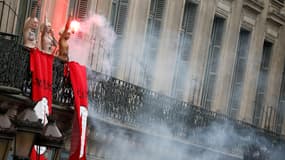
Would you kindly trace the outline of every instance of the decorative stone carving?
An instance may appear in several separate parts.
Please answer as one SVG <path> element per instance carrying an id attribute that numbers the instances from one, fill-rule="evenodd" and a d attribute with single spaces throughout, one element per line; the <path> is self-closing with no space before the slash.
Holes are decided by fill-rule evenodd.
<path id="1" fill-rule="evenodd" d="M 257 14 L 262 13 L 260 12 L 264 9 L 264 5 L 263 1 L 249 0 L 245 0 L 243 3 L 243 7 L 256 13 Z"/>

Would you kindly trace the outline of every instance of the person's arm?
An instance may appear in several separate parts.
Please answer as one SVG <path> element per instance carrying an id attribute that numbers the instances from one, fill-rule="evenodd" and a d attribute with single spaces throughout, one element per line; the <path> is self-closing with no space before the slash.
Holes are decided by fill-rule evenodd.
<path id="1" fill-rule="evenodd" d="M 51 34 L 53 46 L 57 46 L 57 41 L 55 37 L 54 38 L 54 33 L 53 29 L 51 29 L 51 33 L 49 34 Z"/>
<path id="2" fill-rule="evenodd" d="M 48 19 L 47 18 L 45 14 L 45 18 L 42 30 L 42 37 L 46 34 L 47 30 Z"/>
<path id="3" fill-rule="evenodd" d="M 67 33 L 70 27 L 71 22 L 72 18 L 73 17 L 69 16 L 67 22 L 65 26 L 64 33 L 63 31 L 64 34 Z"/>

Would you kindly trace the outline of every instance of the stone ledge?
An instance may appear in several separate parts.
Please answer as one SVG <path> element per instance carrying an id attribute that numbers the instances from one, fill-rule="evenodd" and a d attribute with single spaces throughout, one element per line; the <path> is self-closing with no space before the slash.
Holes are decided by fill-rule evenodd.
<path id="1" fill-rule="evenodd" d="M 248 9 L 256 13 L 257 14 L 261 13 L 264 8 L 264 3 L 259 1 L 253 0 L 245 0 L 243 3 L 243 7 Z"/>

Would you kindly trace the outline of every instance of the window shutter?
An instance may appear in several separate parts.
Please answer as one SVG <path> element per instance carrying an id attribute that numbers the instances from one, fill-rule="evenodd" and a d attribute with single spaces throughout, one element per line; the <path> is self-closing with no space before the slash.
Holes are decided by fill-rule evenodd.
<path id="1" fill-rule="evenodd" d="M 269 64 L 271 57 L 271 53 L 273 45 L 272 43 L 265 41 L 263 47 L 262 59 L 259 72 L 259 76 L 257 86 L 256 94 L 256 98 L 255 102 L 256 102 L 255 106 L 254 115 L 254 119 L 253 123 L 256 125 L 260 125 L 261 120 L 263 120 L 263 118 L 265 118 L 265 120 L 268 120 L 266 116 L 262 117 L 262 111 L 264 108 L 264 104 L 263 106 L 266 89 L 268 84 L 267 85 L 268 80 Z M 264 126 L 267 127 L 269 126 Z"/>
<path id="2" fill-rule="evenodd" d="M 77 17 L 79 20 L 83 20 L 86 19 L 88 14 L 87 15 L 88 4 L 88 0 L 79 0 L 77 10 Z"/>
<path id="3" fill-rule="evenodd" d="M 234 69 L 235 67 L 234 72 L 232 85 L 230 102 L 229 107 L 229 115 L 232 117 L 236 118 L 238 112 L 240 107 L 240 99 L 242 95 L 242 89 L 244 81 L 244 75 L 246 70 L 247 58 L 250 39 L 250 35 L 251 33 L 249 31 L 242 29 L 240 31 L 238 46 L 237 55 L 235 64 Z"/>
<path id="4" fill-rule="evenodd" d="M 161 19 L 163 17 L 163 13 L 165 2 L 165 0 L 157 0 L 157 3 L 155 9 L 155 18 L 157 18 Z"/>
<path id="5" fill-rule="evenodd" d="M 197 5 L 196 5 L 192 3 L 188 2 L 185 7 L 186 7 L 185 11 L 184 15 L 185 13 L 185 17 L 184 17 L 185 19 L 183 20 L 185 24 L 185 28 L 186 32 L 193 32 L 193 31 L 195 20 Z"/>
<path id="6" fill-rule="evenodd" d="M 211 40 L 209 48 L 207 63 L 204 79 L 203 94 L 202 92 L 203 98 L 202 105 L 206 108 L 210 109 L 212 104 L 213 99 L 213 95 L 215 87 L 215 83 L 216 79 L 217 71 L 218 66 L 220 57 L 220 51 L 222 40 L 224 28 L 224 19 L 219 17 L 215 16 L 213 23 L 212 31 L 211 36 Z"/>
<path id="7" fill-rule="evenodd" d="M 117 21 L 116 19 L 115 31 L 118 35 L 122 35 L 124 30 L 125 23 L 127 18 L 128 12 L 128 1 L 121 1 L 119 4 L 118 8 Z"/>
<path id="8" fill-rule="evenodd" d="M 185 3 L 183 15 L 183 19 L 179 35 L 179 43 L 176 63 L 175 70 L 175 77 L 173 81 L 172 90 L 172 95 L 177 98 L 181 98 L 183 97 L 183 93 L 185 89 L 185 85 L 186 81 L 185 77 L 186 77 L 185 73 L 187 73 L 189 64 L 192 44 L 192 38 L 195 21 L 197 4 L 195 4 L 189 1 L 186 1 Z"/>
<path id="9" fill-rule="evenodd" d="M 32 0 L 31 5 L 30 15 L 31 15 L 35 7 L 37 6 L 38 0 Z M 36 10 L 36 16 L 39 20 L 41 12 L 41 8 L 39 5 Z"/>

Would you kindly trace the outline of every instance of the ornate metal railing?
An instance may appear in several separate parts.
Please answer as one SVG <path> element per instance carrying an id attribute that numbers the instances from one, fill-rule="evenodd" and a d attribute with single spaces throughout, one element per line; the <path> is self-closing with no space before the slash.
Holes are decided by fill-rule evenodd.
<path id="1" fill-rule="evenodd" d="M 9 34 L 0 34 L 0 76 L 0 85 L 3 87 L 8 87 L 4 91 L 15 93 L 19 93 L 27 96 L 31 96 L 31 73 L 29 69 L 29 54 L 30 50 L 27 48 L 17 43 L 17 37 L 13 35 Z M 53 65 L 53 103 L 57 104 L 66 105 L 72 105 L 72 100 L 73 98 L 71 86 L 69 82 L 68 78 L 64 77 L 64 62 L 56 58 L 55 57 Z"/>
<path id="2" fill-rule="evenodd" d="M 204 108 L 192 105 L 188 103 L 180 101 L 134 85 L 127 82 L 98 73 L 91 73 L 88 80 L 89 86 L 89 98 L 99 118 L 116 121 L 139 130 L 153 134 L 167 136 L 195 144 L 198 144 L 207 147 L 214 148 L 239 155 L 243 154 L 244 147 L 253 143 L 259 143 L 265 138 L 270 147 L 280 145 L 281 141 L 281 137 L 273 132 L 259 128 L 244 122 L 232 119 L 224 115 L 204 109 Z M 230 140 L 227 142 L 217 142 L 217 136 L 222 136 L 219 134 L 224 134 L 224 140 Z M 102 77 L 108 81 L 99 81 Z M 95 79 L 97 75 L 100 79 Z"/>
<path id="3" fill-rule="evenodd" d="M 282 137 L 276 133 L 258 128 L 250 124 L 232 119 L 224 115 L 171 98 L 129 83 L 94 71 L 88 71 L 88 79 L 90 110 L 94 110 L 96 114 L 95 118 L 102 119 L 112 122 L 117 122 L 131 128 L 156 135 L 166 136 L 190 144 L 194 144 L 240 155 L 243 153 L 243 148 L 248 145 L 254 143 L 259 143 L 266 141 L 265 145 L 269 148 L 284 145 Z M 0 36 L 0 56 L 1 60 L 0 67 L 0 86 L 9 87 L 7 91 L 27 96 L 31 96 L 31 74 L 29 70 L 29 50 L 23 46 L 19 45 L 12 35 Z M 73 104 L 73 95 L 69 79 L 63 75 L 64 63 L 56 58 L 53 65 L 53 102 L 64 106 Z M 227 143 L 219 143 L 216 139 L 218 134 L 225 134 L 224 139 L 230 141 Z M 207 136 L 201 136 L 206 134 L 207 132 Z"/>

